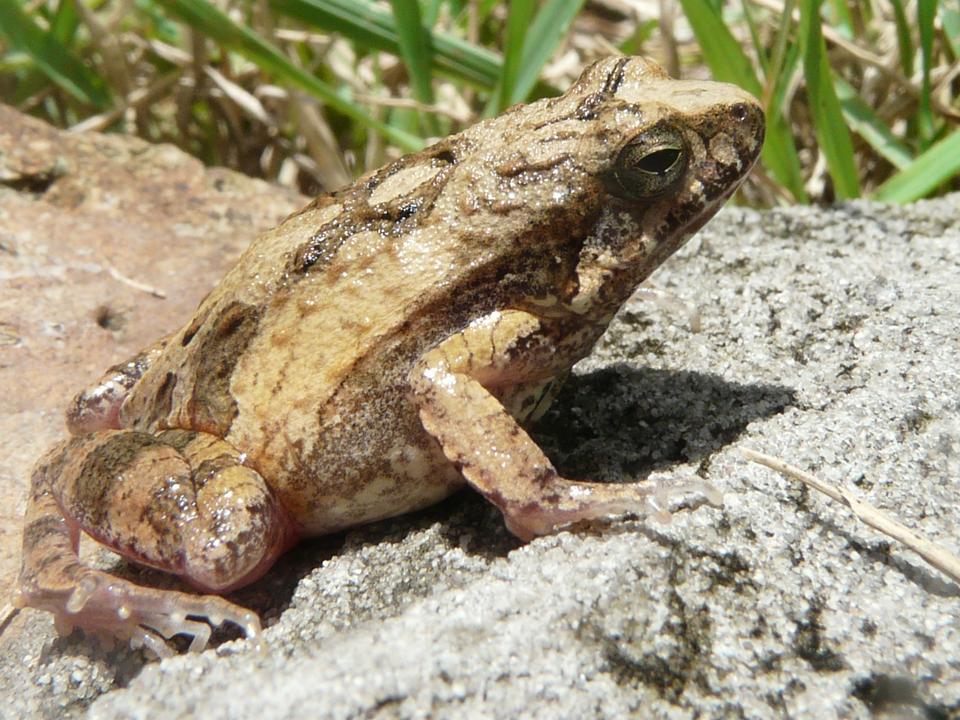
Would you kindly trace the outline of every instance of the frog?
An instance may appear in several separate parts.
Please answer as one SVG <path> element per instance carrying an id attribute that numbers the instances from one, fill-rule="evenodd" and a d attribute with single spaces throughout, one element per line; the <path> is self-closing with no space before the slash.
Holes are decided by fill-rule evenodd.
<path id="1" fill-rule="evenodd" d="M 638 57 L 609 57 L 591 64 L 563 95 L 516 106 L 361 177 L 352 186 L 320 196 L 253 241 L 183 327 L 106 372 L 97 384 L 79 394 L 66 412 L 70 436 L 41 457 L 32 474 L 25 513 L 17 605 L 52 612 L 57 629 L 119 639 L 164 657 L 174 652 L 172 637 L 184 635 L 192 651 L 205 649 L 214 627 L 229 621 L 258 643 L 263 635 L 257 614 L 222 597 L 261 578 L 283 553 L 305 538 L 332 533 L 428 507 L 468 485 L 500 510 L 508 530 L 523 542 L 585 523 L 665 515 L 672 489 L 646 480 L 610 483 L 564 478 L 528 433 L 576 362 L 587 356 L 618 311 L 640 285 L 735 193 L 758 158 L 764 135 L 764 112 L 754 96 L 728 83 L 672 79 L 656 62 Z M 95 568 L 77 555 L 81 533 L 135 563 L 174 574 L 198 592 L 150 587 Z"/>

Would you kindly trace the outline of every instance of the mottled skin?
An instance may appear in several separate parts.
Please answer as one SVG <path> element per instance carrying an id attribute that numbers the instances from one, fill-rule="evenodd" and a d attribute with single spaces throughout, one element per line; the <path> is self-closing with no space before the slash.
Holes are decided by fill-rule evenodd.
<path id="1" fill-rule="evenodd" d="M 468 483 L 501 508 L 510 530 L 525 540 L 579 520 L 625 513 L 663 512 L 661 499 L 649 484 L 600 484 L 563 480 L 521 427 L 548 406 L 556 382 L 590 349 L 635 287 L 709 218 L 737 187 L 756 159 L 763 137 L 763 117 L 756 100 L 731 85 L 670 80 L 658 66 L 639 58 L 611 58 L 592 65 L 564 96 L 512 109 L 366 176 L 346 190 L 321 197 L 254 242 L 183 329 L 106 374 L 100 385 L 80 395 L 67 415 L 73 438 L 50 452 L 35 471 L 24 533 L 21 603 L 50 610 L 61 624 L 122 637 L 168 653 L 161 636 L 190 633 L 197 648 L 206 644 L 208 625 L 184 616 L 239 622 L 251 636 L 260 631 L 256 616 L 215 596 L 197 596 L 136 586 L 81 565 L 74 552 L 79 530 L 143 564 L 175 572 L 200 589 L 219 593 L 256 580 L 296 540 L 428 506 Z"/>

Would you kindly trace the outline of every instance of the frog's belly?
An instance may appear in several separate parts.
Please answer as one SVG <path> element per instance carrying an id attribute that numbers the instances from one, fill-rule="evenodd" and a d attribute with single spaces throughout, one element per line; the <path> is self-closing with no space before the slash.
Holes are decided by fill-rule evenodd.
<path id="1" fill-rule="evenodd" d="M 275 488 L 279 499 L 292 514 L 305 534 L 319 535 L 410 512 L 435 504 L 463 486 L 465 482 L 459 472 L 438 452 L 439 457 L 424 453 L 422 447 L 416 444 L 398 445 L 380 462 L 365 463 L 351 471 L 340 470 L 329 473 L 307 493 L 302 493 L 294 479 L 289 477 Z"/>
<path id="2" fill-rule="evenodd" d="M 358 397 L 324 408 L 292 409 L 277 422 L 256 422 L 250 408 L 240 414 L 227 439 L 249 457 L 250 464 L 257 469 L 305 535 L 318 535 L 417 510 L 442 500 L 465 484 L 461 475 L 444 456 L 437 441 L 424 431 L 414 406 L 400 390 Z M 355 408 L 349 413 L 345 406 Z"/>

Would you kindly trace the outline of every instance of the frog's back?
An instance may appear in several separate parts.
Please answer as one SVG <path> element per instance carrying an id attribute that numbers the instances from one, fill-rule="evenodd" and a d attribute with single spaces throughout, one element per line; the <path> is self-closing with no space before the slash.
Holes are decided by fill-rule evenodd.
<path id="1" fill-rule="evenodd" d="M 325 421 L 323 409 L 347 384 L 365 383 L 381 389 L 398 382 L 419 351 L 508 300 L 512 288 L 522 287 L 522 294 L 550 293 L 552 288 L 538 287 L 559 277 L 555 247 L 568 239 L 579 219 L 575 194 L 559 166 L 573 162 L 581 134 L 559 132 L 552 123 L 577 106 L 569 97 L 516 108 L 514 112 L 480 124 L 358 180 L 352 187 L 320 198 L 255 241 L 136 386 L 123 407 L 124 424 L 150 430 L 165 426 L 203 430 L 231 439 L 241 425 L 266 437 L 279 432 L 293 434 L 295 442 L 313 435 Z M 528 235 L 532 226 L 544 240 L 539 248 L 522 247 L 514 239 Z M 376 374 L 376 381 L 357 373 L 362 370 Z M 544 229 L 544 217 L 555 227 Z"/>

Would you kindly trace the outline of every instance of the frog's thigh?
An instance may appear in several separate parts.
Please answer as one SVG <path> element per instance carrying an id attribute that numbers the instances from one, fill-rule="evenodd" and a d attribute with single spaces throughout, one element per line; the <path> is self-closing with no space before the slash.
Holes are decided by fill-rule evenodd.
<path id="1" fill-rule="evenodd" d="M 492 315 L 488 322 L 477 322 L 424 355 L 411 374 L 411 386 L 424 428 L 439 441 L 447 458 L 459 468 L 467 481 L 502 510 L 509 530 L 522 539 L 530 539 L 572 522 L 627 513 L 647 514 L 660 511 L 654 487 L 648 484 L 611 484 L 571 481 L 561 478 L 547 457 L 489 390 L 500 385 L 541 380 L 566 370 L 571 355 L 559 344 L 577 341 L 563 335 L 552 335 L 539 319 L 518 310 Z"/>
<path id="2" fill-rule="evenodd" d="M 67 517 L 100 542 L 129 558 L 180 575 L 202 589 L 220 591 L 243 584 L 259 569 L 265 555 L 274 556 L 283 539 L 283 524 L 279 509 L 262 477 L 254 470 L 243 465 L 241 456 L 229 443 L 206 433 L 171 429 L 155 435 L 126 430 L 98 433 L 78 438 L 72 443 L 71 453 L 58 478 L 51 478 L 52 493 Z"/>
<path id="3" fill-rule="evenodd" d="M 23 561 L 20 580 L 21 603 L 53 611 L 61 623 L 148 642 L 138 627 L 145 626 L 164 636 L 182 632 L 194 635 L 202 647 L 209 632 L 184 616 L 199 615 L 218 623 L 224 618 L 245 626 L 249 634 L 257 631 L 256 617 L 216 597 L 199 597 L 137 586 L 83 566 L 76 555 L 78 529 L 84 530 L 100 542 L 139 562 L 183 576 L 194 585 L 218 592 L 250 582 L 263 573 L 291 540 L 285 517 L 260 475 L 241 464 L 243 458 L 227 443 L 211 435 L 174 429 L 155 435 L 125 430 L 99 432 L 74 438 L 47 455 L 34 473 L 23 538 Z"/>

